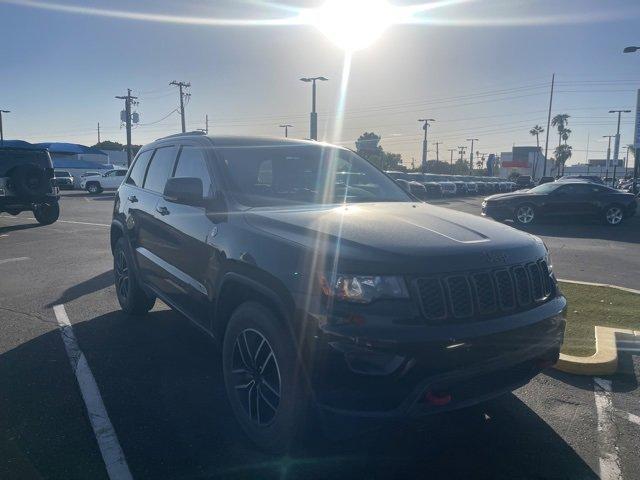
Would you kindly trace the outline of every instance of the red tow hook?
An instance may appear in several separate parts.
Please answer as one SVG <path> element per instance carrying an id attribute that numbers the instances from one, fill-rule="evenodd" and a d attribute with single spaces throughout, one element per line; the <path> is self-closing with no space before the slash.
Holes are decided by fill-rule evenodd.
<path id="1" fill-rule="evenodd" d="M 452 398 L 451 394 L 447 393 L 437 394 L 429 390 L 425 395 L 425 399 L 426 403 L 436 406 L 443 406 L 448 404 L 451 402 Z"/>

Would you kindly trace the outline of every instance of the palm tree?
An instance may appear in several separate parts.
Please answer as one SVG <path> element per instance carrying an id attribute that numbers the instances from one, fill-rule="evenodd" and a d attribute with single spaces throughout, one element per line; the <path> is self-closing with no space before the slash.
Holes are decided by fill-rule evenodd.
<path id="1" fill-rule="evenodd" d="M 566 145 L 569 137 L 572 132 L 571 129 L 565 128 L 564 127 L 561 133 L 561 137 L 565 144 Z"/>
<path id="2" fill-rule="evenodd" d="M 558 114 L 554 116 L 551 122 L 551 125 L 557 128 L 558 133 L 559 137 L 559 141 L 558 145 L 560 145 L 562 141 L 562 132 L 568 124 L 568 119 L 571 117 L 567 114 Z"/>
<path id="3" fill-rule="evenodd" d="M 536 172 L 539 154 L 540 152 L 539 135 L 544 132 L 544 128 L 538 125 L 536 125 L 529 131 L 530 135 L 531 135 L 536 137 L 536 143 L 537 147 L 536 156 L 534 163 L 532 174 L 532 178 L 535 178 L 535 174 Z"/>
<path id="4" fill-rule="evenodd" d="M 564 171 L 565 163 L 571 158 L 572 154 L 572 146 L 565 144 L 560 144 L 555 150 L 555 154 L 556 164 L 559 174 L 562 167 L 562 175 L 564 175 Z"/>

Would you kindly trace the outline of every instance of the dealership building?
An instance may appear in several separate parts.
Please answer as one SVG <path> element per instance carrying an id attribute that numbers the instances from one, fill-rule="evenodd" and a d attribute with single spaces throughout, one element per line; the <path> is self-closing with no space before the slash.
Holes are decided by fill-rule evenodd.
<path id="1" fill-rule="evenodd" d="M 514 146 L 511 152 L 501 152 L 501 158 L 499 172 L 500 177 L 507 178 L 515 172 L 521 175 L 531 175 L 533 178 L 538 179 L 543 176 L 544 166 L 545 160 L 547 165 L 546 170 L 546 175 L 551 176 L 555 175 L 555 167 L 552 160 L 546 160 L 542 152 L 542 149 L 536 146 Z"/>

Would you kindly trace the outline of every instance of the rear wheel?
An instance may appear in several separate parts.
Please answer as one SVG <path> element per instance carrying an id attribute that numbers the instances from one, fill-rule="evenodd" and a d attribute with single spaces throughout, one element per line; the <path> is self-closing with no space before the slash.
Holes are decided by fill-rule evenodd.
<path id="1" fill-rule="evenodd" d="M 283 322 L 268 309 L 256 302 L 247 302 L 238 307 L 231 317 L 223 341 L 223 369 L 227 394 L 236 417 L 244 432 L 261 449 L 274 453 L 284 453 L 296 447 L 296 441 L 303 437 L 306 429 L 309 398 L 293 341 Z"/>
<path id="2" fill-rule="evenodd" d="M 524 204 L 519 206 L 515 209 L 514 217 L 514 221 L 521 225 L 528 225 L 534 222 L 536 218 L 536 214 L 535 209 L 532 205 L 528 204 Z"/>
<path id="3" fill-rule="evenodd" d="M 92 182 L 88 184 L 87 184 L 86 188 L 89 193 L 92 194 L 98 194 L 102 192 L 103 190 L 98 182 Z"/>
<path id="4" fill-rule="evenodd" d="M 120 238 L 116 243 L 114 250 L 114 278 L 117 297 L 122 310 L 127 313 L 133 315 L 143 315 L 152 309 L 155 303 L 155 297 L 147 295 L 138 282 L 133 266 L 133 262 L 125 238 Z"/>
<path id="5" fill-rule="evenodd" d="M 35 205 L 33 210 L 34 216 L 37 221 L 42 225 L 49 225 L 55 223 L 59 217 L 60 211 L 58 203 L 43 203 Z"/>
<path id="6" fill-rule="evenodd" d="M 615 226 L 621 224 L 624 219 L 624 212 L 622 208 L 618 205 L 613 205 L 606 207 L 605 211 L 604 218 L 605 223 L 611 226 Z"/>

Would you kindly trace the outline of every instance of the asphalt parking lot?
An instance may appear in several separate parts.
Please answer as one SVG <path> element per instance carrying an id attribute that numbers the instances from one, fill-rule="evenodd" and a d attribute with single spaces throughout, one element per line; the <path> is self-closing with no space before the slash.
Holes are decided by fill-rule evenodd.
<path id="1" fill-rule="evenodd" d="M 539 478 L 572 479 L 605 478 L 640 478 L 640 396 L 637 381 L 640 375 L 640 357 L 623 356 L 623 372 L 602 381 L 589 377 L 574 377 L 550 370 L 514 393 L 468 410 L 425 419 L 416 425 L 383 425 L 364 434 L 335 434 L 330 418 L 324 424 L 330 439 L 278 459 L 255 451 L 244 441 L 225 398 L 219 355 L 209 339 L 159 302 L 147 318 L 131 319 L 120 312 L 112 285 L 112 264 L 108 235 L 113 193 L 92 196 L 76 191 L 63 193 L 61 221 L 40 228 L 28 213 L 13 217 L 0 214 L 0 437 L 0 479 L 43 478 L 109 478 L 65 346 L 53 306 L 64 305 L 78 345 L 90 368 L 133 479 L 189 478 Z M 552 252 L 556 272 L 560 278 L 617 284 L 637 289 L 640 276 L 640 218 L 634 218 L 617 229 L 597 224 L 550 223 L 532 226 L 530 232 L 542 236 Z M 481 197 L 437 201 L 442 206 L 479 214 Z M 362 432 L 363 425 L 341 425 L 341 430 Z"/>

